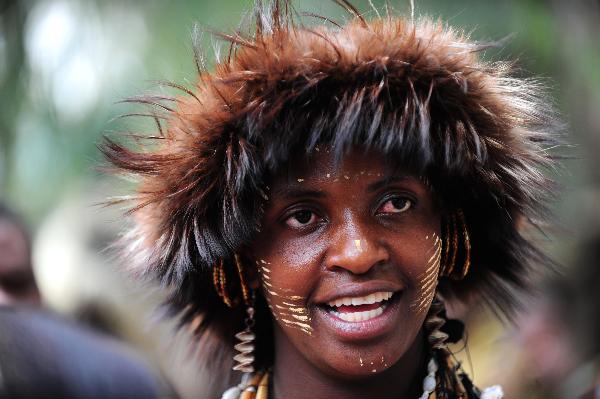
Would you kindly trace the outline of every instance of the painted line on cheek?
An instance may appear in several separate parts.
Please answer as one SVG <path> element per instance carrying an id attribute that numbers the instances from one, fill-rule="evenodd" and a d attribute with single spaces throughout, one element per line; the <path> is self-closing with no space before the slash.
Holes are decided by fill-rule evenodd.
<path id="1" fill-rule="evenodd" d="M 423 299 L 414 309 L 416 309 L 417 312 L 420 313 L 426 309 L 427 309 L 433 299 L 435 292 L 434 290 L 431 294 L 424 298 Z"/>
<path id="2" fill-rule="evenodd" d="M 421 291 L 427 291 L 431 288 L 430 287 L 437 285 L 437 277 L 435 273 L 431 273 L 431 276 L 427 282 L 421 284 Z"/>
<path id="3" fill-rule="evenodd" d="M 426 308 L 433 299 L 435 292 L 436 285 L 432 285 L 428 290 L 422 292 L 420 299 L 420 301 L 416 304 L 414 304 L 413 309 L 416 308 L 418 312 L 420 312 Z"/>
<path id="4" fill-rule="evenodd" d="M 436 281 L 438 278 L 438 270 L 439 266 L 427 272 L 427 274 L 421 278 L 420 282 L 421 286 L 424 286 L 428 284 L 432 281 Z"/>
<path id="5" fill-rule="evenodd" d="M 290 310 L 291 312 L 298 313 L 302 313 L 306 312 L 306 309 L 302 307 L 287 307 L 281 306 L 276 304 L 275 306 L 280 309 L 285 310 Z"/>
<path id="6" fill-rule="evenodd" d="M 419 289 L 420 293 L 419 298 L 410 305 L 410 308 L 414 310 L 418 313 L 422 312 L 429 304 L 433 298 L 438 282 L 438 278 L 441 256 L 442 247 L 439 238 L 434 234 L 431 236 L 435 238 L 432 249 L 435 251 L 427 263 L 427 269 L 422 274 L 419 280 Z"/>
<path id="7" fill-rule="evenodd" d="M 283 304 L 289 306 L 294 307 L 298 307 L 298 304 L 282 301 Z"/>
<path id="8" fill-rule="evenodd" d="M 423 279 L 428 276 L 438 267 L 439 267 L 439 261 L 441 257 L 441 251 L 440 254 L 436 257 L 435 262 L 434 262 L 430 265 L 427 268 L 421 276 L 422 280 Z"/>
<path id="9" fill-rule="evenodd" d="M 433 273 L 438 269 L 440 265 L 441 255 L 441 245 L 436 252 L 434 256 L 434 258 L 430 259 L 429 264 L 428 262 L 429 265 L 425 271 L 421 278 L 421 283 L 423 283 L 427 282 L 430 278 L 434 277 L 437 278 L 437 273 Z"/>
<path id="10" fill-rule="evenodd" d="M 311 321 L 309 316 L 305 315 L 299 315 L 286 313 L 280 312 L 280 315 L 283 316 L 291 317 L 297 320 L 305 322 L 309 322 Z"/>
<path id="11" fill-rule="evenodd" d="M 433 291 L 434 293 L 436 286 L 437 288 L 437 282 L 434 282 L 427 287 L 422 290 L 421 293 L 420 297 L 421 301 L 418 303 L 420 304 L 423 302 L 422 301 L 428 298 Z"/>
<path id="12" fill-rule="evenodd" d="M 282 318 L 281 317 L 280 321 L 292 327 L 297 327 L 301 329 L 303 331 L 309 334 L 309 335 L 312 334 L 312 327 L 309 325 L 305 323 L 298 322 L 289 320 Z"/>
<path id="13" fill-rule="evenodd" d="M 433 254 L 428 261 L 428 265 L 432 264 L 433 262 L 433 265 L 437 265 L 435 264 L 437 263 L 435 258 L 440 256 L 441 254 L 441 246 L 436 245 L 438 244 L 433 244 L 435 245 L 435 250 Z"/>

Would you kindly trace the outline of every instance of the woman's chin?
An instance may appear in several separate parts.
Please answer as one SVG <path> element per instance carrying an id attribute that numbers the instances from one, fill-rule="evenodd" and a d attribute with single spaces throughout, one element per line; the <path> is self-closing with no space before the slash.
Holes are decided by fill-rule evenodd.
<path id="1" fill-rule="evenodd" d="M 389 369 L 389 365 L 379 365 L 376 364 L 372 365 L 366 365 L 358 369 L 349 370 L 345 370 L 347 376 L 352 379 L 363 378 L 371 378 L 378 375 L 383 373 Z"/>
<path id="2" fill-rule="evenodd" d="M 325 350 L 311 355 L 318 356 L 312 359 L 312 363 L 318 367 L 323 373 L 335 378 L 343 380 L 358 380 L 372 378 L 384 373 L 395 365 L 402 358 L 404 353 L 411 352 L 410 343 L 401 342 L 389 340 L 384 340 L 370 345 L 350 346 L 337 343 L 331 342 L 324 346 Z"/>

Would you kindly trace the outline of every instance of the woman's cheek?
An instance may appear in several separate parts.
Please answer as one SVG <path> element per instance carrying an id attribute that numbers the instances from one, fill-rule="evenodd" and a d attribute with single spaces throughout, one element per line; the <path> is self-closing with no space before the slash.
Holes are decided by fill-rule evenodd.
<path id="1" fill-rule="evenodd" d="M 417 284 L 416 297 L 410 305 L 410 310 L 419 315 L 426 312 L 435 296 L 438 280 L 442 250 L 442 242 L 437 233 L 433 233 L 425 237 L 426 245 L 426 258 L 425 269 L 417 276 Z"/>
<path id="2" fill-rule="evenodd" d="M 263 259 L 256 262 L 260 272 L 261 283 L 263 292 L 270 310 L 275 320 L 283 328 L 288 328 L 297 329 L 309 335 L 313 333 L 312 321 L 306 306 L 306 298 L 293 292 L 293 290 L 281 285 L 274 276 L 271 269 L 271 263 Z"/>

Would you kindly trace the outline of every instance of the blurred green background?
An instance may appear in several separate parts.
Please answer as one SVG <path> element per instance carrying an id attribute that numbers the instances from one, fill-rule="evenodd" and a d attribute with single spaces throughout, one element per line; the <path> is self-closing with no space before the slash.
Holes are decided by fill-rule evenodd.
<path id="1" fill-rule="evenodd" d="M 24 213 L 33 225 L 38 224 L 72 187 L 83 181 L 102 179 L 96 169 L 100 158 L 96 146 L 104 131 L 123 129 L 123 122 L 110 122 L 111 118 L 129 111 L 125 105 L 114 105 L 121 98 L 155 89 L 154 81 L 167 80 L 183 83 L 195 80 L 190 37 L 194 24 L 226 31 L 234 29 L 250 5 L 249 1 L 227 0 L 131 1 L 99 1 L 1 0 L 0 5 L 0 189 L 3 197 Z M 600 91 L 600 54 L 598 40 L 598 2 L 594 0 L 527 0 L 471 1 L 417 0 L 416 14 L 428 14 L 473 32 L 473 37 L 482 40 L 496 40 L 514 34 L 502 49 L 490 51 L 486 55 L 490 59 L 518 58 L 522 67 L 530 73 L 552 78 L 554 97 L 567 118 L 575 139 L 585 149 L 598 147 L 598 114 Z M 343 19 L 345 14 L 333 2 L 308 0 L 296 2 L 299 9 L 311 10 Z M 576 178 L 579 184 L 595 178 L 588 163 L 578 166 Z M 409 0 L 391 2 L 400 13 L 410 13 Z M 354 2 L 364 13 L 373 15 L 367 0 Z M 383 8 L 383 1 L 372 0 L 376 7 Z M 210 41 L 205 39 L 206 50 L 211 54 Z M 584 156 L 587 163 L 594 157 Z"/>
<path id="2" fill-rule="evenodd" d="M 111 303 L 112 313 L 121 314 L 121 335 L 144 348 L 155 347 L 156 334 L 140 327 L 148 309 L 156 302 L 152 293 L 137 302 L 128 285 L 115 289 L 121 280 L 107 265 L 114 263 L 105 249 L 121 229 L 120 209 L 106 210 L 95 205 L 111 196 L 124 193 L 122 184 L 98 171 L 102 161 L 96 146 L 106 132 L 124 130 L 151 131 L 152 127 L 142 121 L 125 121 L 114 117 L 137 109 L 117 101 L 129 96 L 163 90 L 155 82 L 165 80 L 191 86 L 195 79 L 191 34 L 194 24 L 232 32 L 251 5 L 247 0 L 0 0 L 0 198 L 24 215 L 35 235 L 35 267 L 47 305 L 68 313 L 77 313 L 77 302 Z M 450 24 L 472 32 L 472 37 L 478 40 L 497 40 L 513 34 L 502 48 L 488 51 L 484 56 L 489 59 L 517 59 L 527 75 L 547 76 L 557 106 L 568 125 L 569 154 L 574 157 L 556 177 L 566 187 L 555 209 L 565 228 L 551 247 L 554 256 L 568 262 L 571 241 L 585 231 L 587 223 L 599 219 L 598 207 L 600 131 L 600 3 L 596 0 L 415 0 L 416 12 L 442 18 Z M 331 1 L 295 1 L 298 9 L 311 11 L 341 19 L 348 17 Z M 512 334 L 483 322 L 480 330 L 484 340 Z M 398 13 L 410 15 L 410 1 L 391 1 Z M 355 0 L 355 4 L 369 16 L 375 15 L 367 0 Z M 208 39 L 202 42 L 209 57 L 220 44 Z M 154 353 L 164 369 L 179 367 L 179 359 L 165 365 L 163 355 Z M 197 391 L 177 383 L 181 390 L 193 397 Z M 485 372 L 479 372 L 475 381 L 488 379 Z M 376 7 L 383 9 L 384 1 L 371 0 Z M 105 299 L 114 288 L 112 302 Z"/>

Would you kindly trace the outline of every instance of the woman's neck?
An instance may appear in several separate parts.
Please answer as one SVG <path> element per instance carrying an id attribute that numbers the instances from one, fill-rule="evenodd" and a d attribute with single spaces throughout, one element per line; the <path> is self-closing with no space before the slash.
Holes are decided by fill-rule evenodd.
<path id="1" fill-rule="evenodd" d="M 422 380 L 426 373 L 427 356 L 423 337 L 421 332 L 404 356 L 393 366 L 382 372 L 359 379 L 336 377 L 323 372 L 311 363 L 286 338 L 276 336 L 275 343 L 275 351 L 276 355 L 273 370 L 273 391 L 269 398 L 273 399 L 297 399 L 306 398 L 308 394 L 311 399 L 363 399 L 367 397 L 375 397 L 381 399 L 418 398 L 422 393 Z"/>

